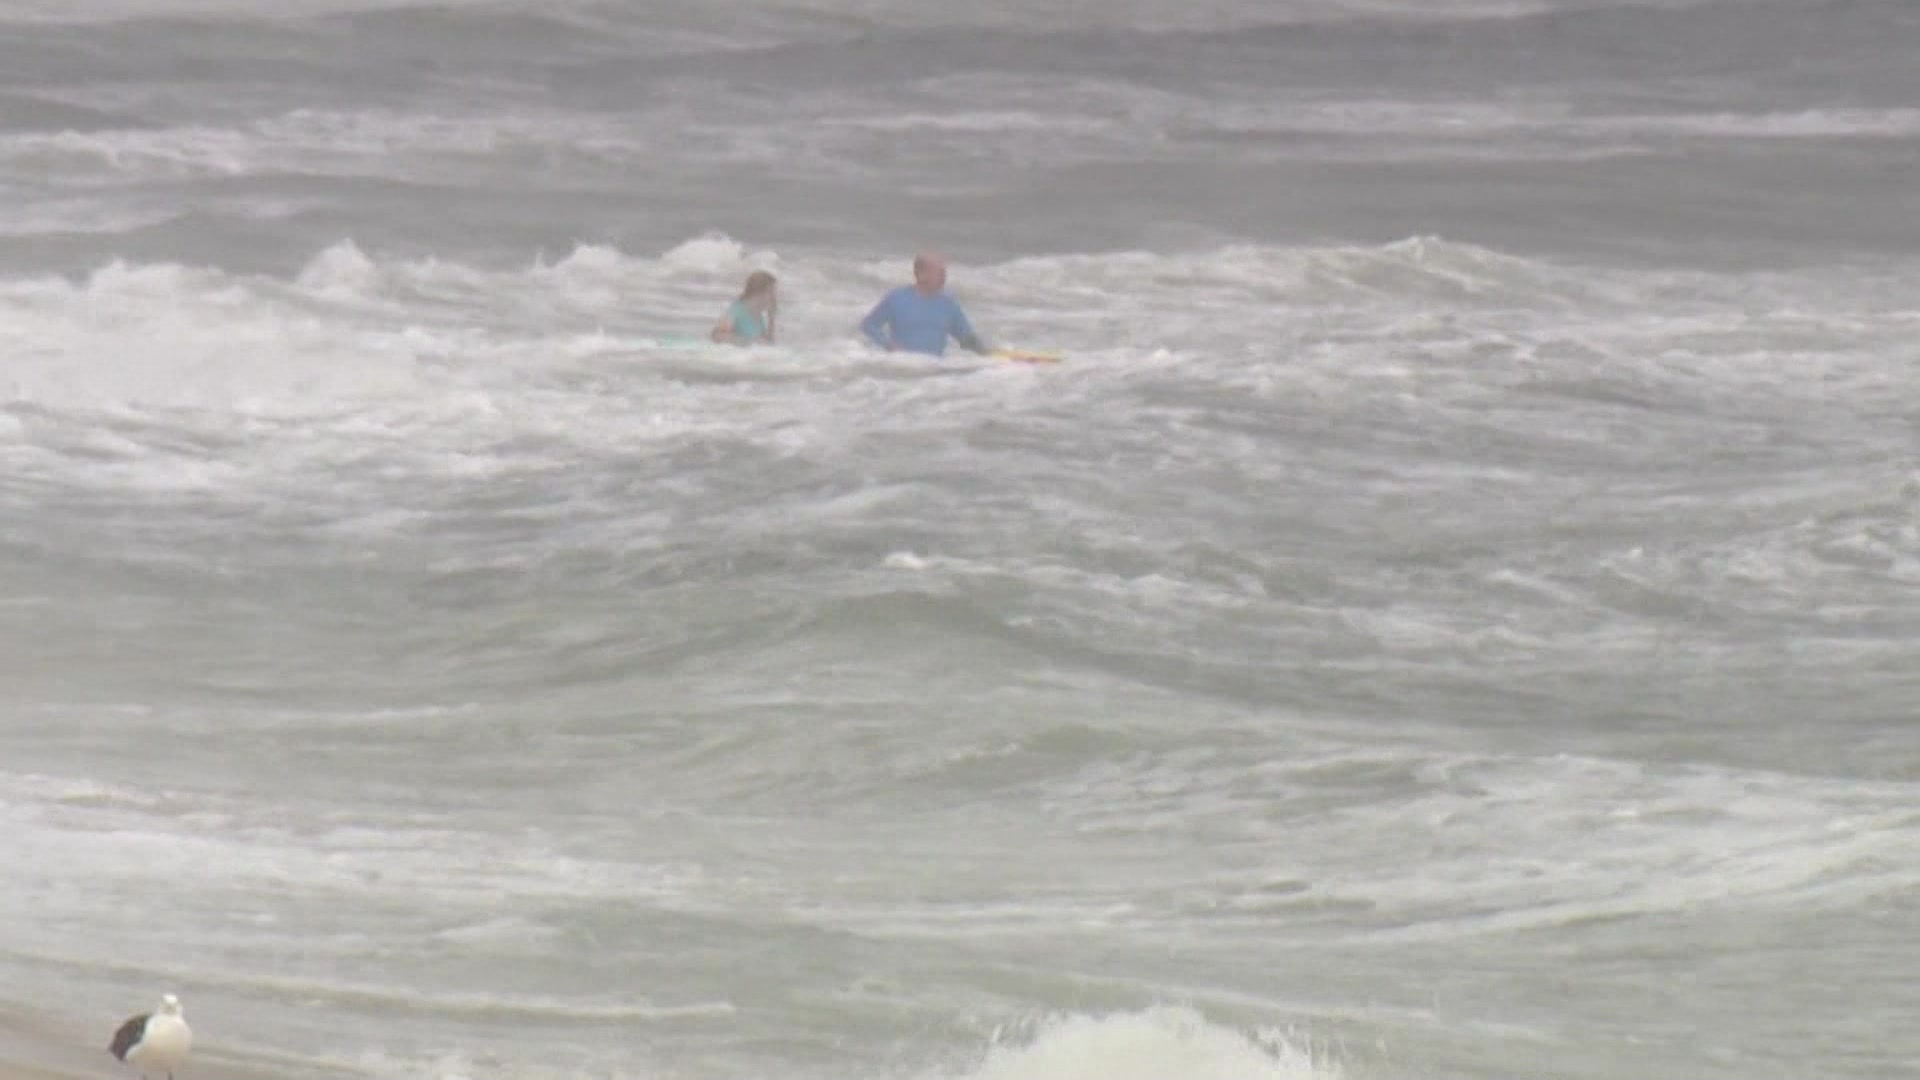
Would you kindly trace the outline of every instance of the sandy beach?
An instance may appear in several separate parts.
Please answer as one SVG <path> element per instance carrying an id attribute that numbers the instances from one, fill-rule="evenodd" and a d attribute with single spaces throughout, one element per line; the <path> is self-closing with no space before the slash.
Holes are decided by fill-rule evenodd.
<path id="1" fill-rule="evenodd" d="M 0 1012 L 0 1080 L 99 1080 L 103 1077 L 132 1074 L 112 1058 L 106 1047 L 117 1019 L 103 1022 L 96 1033 L 80 1019 Z M 196 1054 L 175 1080 L 256 1080 L 265 1074 L 241 1068 L 221 1059 L 217 1050 L 202 1052 L 196 1047 Z"/>
<path id="2" fill-rule="evenodd" d="M 106 1047 L 111 1031 L 92 1041 L 80 1039 L 79 1025 L 63 1025 L 49 1018 L 11 1013 L 0 1014 L 0 1075 L 9 1080 L 70 1080 L 101 1075 L 103 1066 L 115 1064 Z"/>

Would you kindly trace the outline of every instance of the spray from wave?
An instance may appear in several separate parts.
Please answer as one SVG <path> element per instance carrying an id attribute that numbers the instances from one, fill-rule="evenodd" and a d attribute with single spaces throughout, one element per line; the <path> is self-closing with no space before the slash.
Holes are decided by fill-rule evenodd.
<path id="1" fill-rule="evenodd" d="M 1101 1016 L 1073 1015 L 1046 1018 L 1018 1037 L 1002 1034 L 973 1069 L 939 1078 L 943 1080 L 1339 1080 L 1345 1073 L 1336 1065 L 1271 1029 L 1246 1032 L 1212 1022 L 1192 1008 L 1162 1006 L 1135 1013 Z"/>

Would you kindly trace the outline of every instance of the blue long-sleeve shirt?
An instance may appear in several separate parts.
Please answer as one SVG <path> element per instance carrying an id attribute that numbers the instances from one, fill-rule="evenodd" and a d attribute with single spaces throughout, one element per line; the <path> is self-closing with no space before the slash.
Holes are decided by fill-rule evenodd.
<path id="1" fill-rule="evenodd" d="M 889 292 L 859 325 L 862 333 L 877 345 L 937 356 L 944 355 L 948 337 L 974 352 L 986 352 L 986 347 L 975 334 L 959 304 L 945 291 L 928 296 L 911 286 L 901 286 Z"/>

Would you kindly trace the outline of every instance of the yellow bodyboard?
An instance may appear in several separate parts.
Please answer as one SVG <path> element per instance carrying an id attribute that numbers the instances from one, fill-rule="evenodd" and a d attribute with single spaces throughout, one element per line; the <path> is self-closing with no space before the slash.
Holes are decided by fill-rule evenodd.
<path id="1" fill-rule="evenodd" d="M 1009 361 L 1027 363 L 1056 363 L 1061 361 L 1061 356 L 1057 354 L 1015 349 L 997 349 L 992 352 L 995 357 Z"/>

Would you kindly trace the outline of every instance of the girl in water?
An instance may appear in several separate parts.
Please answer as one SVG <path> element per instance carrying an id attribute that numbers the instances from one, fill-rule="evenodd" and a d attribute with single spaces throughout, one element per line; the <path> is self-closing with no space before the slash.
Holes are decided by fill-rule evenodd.
<path id="1" fill-rule="evenodd" d="M 758 269 L 749 275 L 742 292 L 711 331 L 710 336 L 714 342 L 741 345 L 774 344 L 777 309 L 777 283 L 774 274 Z"/>

